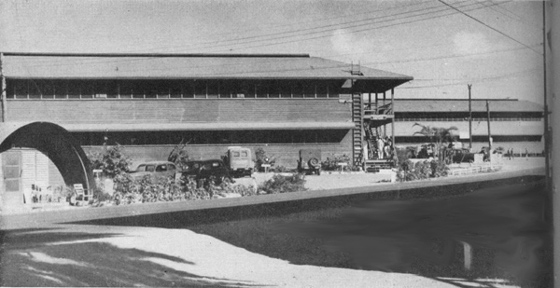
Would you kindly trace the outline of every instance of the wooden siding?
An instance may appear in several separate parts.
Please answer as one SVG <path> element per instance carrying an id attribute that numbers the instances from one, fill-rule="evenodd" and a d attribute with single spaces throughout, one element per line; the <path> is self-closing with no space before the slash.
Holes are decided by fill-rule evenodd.
<path id="1" fill-rule="evenodd" d="M 33 183 L 45 191 L 48 186 L 50 186 L 49 179 L 49 174 L 48 163 L 50 162 L 47 156 L 36 150 L 32 149 L 21 149 L 22 157 L 22 185 L 23 191 L 31 189 Z"/>
<path id="2" fill-rule="evenodd" d="M 277 166 L 283 166 L 287 168 L 296 168 L 300 149 L 321 149 L 323 161 L 328 157 L 343 155 L 351 156 L 351 133 L 349 132 L 340 143 L 328 144 L 254 144 L 247 145 L 243 144 L 214 144 L 208 145 L 200 144 L 187 146 L 187 150 L 191 159 L 219 159 L 227 150 L 227 146 L 241 146 L 251 148 L 254 156 L 255 149 L 259 148 L 263 148 L 268 155 L 277 159 Z M 176 145 L 131 145 L 125 147 L 124 153 L 133 160 L 133 166 L 138 164 L 143 161 L 158 160 L 167 160 L 169 154 Z M 101 152 L 103 146 L 83 146 L 84 151 L 96 151 Z"/>
<path id="3" fill-rule="evenodd" d="M 494 135 L 542 135 L 544 132 L 544 126 L 542 121 L 498 121 L 492 122 L 491 120 L 490 124 L 491 134 Z M 420 131 L 420 127 L 416 126 L 412 126 L 416 123 L 419 123 L 423 125 L 427 125 L 431 127 L 439 127 L 448 128 L 455 125 L 459 130 L 455 132 L 458 136 L 460 131 L 468 134 L 469 128 L 469 122 L 467 121 L 456 122 L 450 121 L 451 122 L 441 121 L 419 121 L 417 122 L 395 122 L 395 136 L 412 136 L 416 131 Z M 472 121 L 472 135 L 487 135 L 487 121 Z"/>
<path id="4" fill-rule="evenodd" d="M 7 121 L 45 121 L 60 124 L 71 123 L 75 124 L 86 123 L 90 124 L 101 123 L 178 123 L 201 122 L 273 122 L 324 121 L 328 122 L 351 120 L 351 111 L 349 106 L 339 103 L 337 99 L 143 99 L 139 100 L 129 99 L 123 100 L 115 99 L 91 100 L 9 100 L 7 107 Z"/>

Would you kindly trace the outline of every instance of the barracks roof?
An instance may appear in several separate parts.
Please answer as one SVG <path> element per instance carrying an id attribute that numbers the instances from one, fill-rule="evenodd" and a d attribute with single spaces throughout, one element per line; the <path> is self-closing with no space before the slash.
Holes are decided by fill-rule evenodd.
<path id="1" fill-rule="evenodd" d="M 424 98 L 410 99 L 401 99 L 397 98 L 395 101 L 394 108 L 397 113 L 416 112 L 468 112 L 469 103 L 468 99 L 428 99 Z M 490 111 L 495 112 L 543 112 L 543 106 L 533 102 L 523 100 L 511 99 L 488 99 Z M 471 103 L 471 108 L 473 112 L 486 112 L 486 99 L 473 99 Z"/>
<path id="2" fill-rule="evenodd" d="M 4 75 L 8 78 L 175 78 L 230 78 L 313 79 L 348 79 L 395 80 L 410 81 L 413 77 L 365 67 L 359 67 L 359 75 L 351 72 L 352 68 L 351 64 L 310 56 L 306 54 L 60 54 L 4 53 L 3 65 Z M 354 71 L 359 66 L 354 65 Z"/>

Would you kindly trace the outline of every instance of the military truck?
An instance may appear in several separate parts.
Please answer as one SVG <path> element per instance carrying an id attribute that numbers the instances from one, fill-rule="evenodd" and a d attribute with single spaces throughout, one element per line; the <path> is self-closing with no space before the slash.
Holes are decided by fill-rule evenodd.
<path id="1" fill-rule="evenodd" d="M 226 154 L 223 158 L 224 163 L 230 169 L 230 174 L 234 177 L 240 177 L 251 176 L 253 171 L 254 166 L 251 149 L 239 146 L 229 146 Z"/>
<path id="2" fill-rule="evenodd" d="M 320 175 L 321 171 L 321 149 L 302 149 L 299 151 L 298 170 L 299 173 L 312 174 Z"/>

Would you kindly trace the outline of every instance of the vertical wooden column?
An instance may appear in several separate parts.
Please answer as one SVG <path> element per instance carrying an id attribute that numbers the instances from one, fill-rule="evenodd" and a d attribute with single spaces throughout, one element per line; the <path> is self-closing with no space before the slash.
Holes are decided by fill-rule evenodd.
<path id="1" fill-rule="evenodd" d="M 378 115 L 379 113 L 378 93 L 375 93 L 375 104 L 376 108 L 375 110 L 375 114 Z"/>
<path id="2" fill-rule="evenodd" d="M 391 109 L 392 113 L 391 113 L 393 117 L 391 123 L 391 129 L 392 141 L 395 152 L 396 155 L 395 134 L 395 123 L 394 123 L 396 119 L 395 114 L 395 108 L 394 103 L 395 105 L 394 94 L 394 88 L 392 88 L 391 91 Z"/>
<path id="3" fill-rule="evenodd" d="M 384 138 L 387 134 L 387 131 L 386 124 L 384 124 L 383 127 L 383 136 Z M 387 105 L 386 104 L 386 93 L 384 90 L 383 95 L 383 106 Z"/>
<path id="4" fill-rule="evenodd" d="M 488 139 L 489 148 L 488 152 L 490 155 L 492 148 L 492 141 L 491 137 L 490 122 L 491 121 L 490 118 L 489 101 L 487 100 L 486 100 L 487 119 Z"/>
<path id="5" fill-rule="evenodd" d="M 472 108 L 471 104 L 472 100 L 471 95 L 471 89 L 472 85 L 470 84 L 468 84 L 468 94 L 469 100 L 468 104 L 469 108 L 469 149 L 473 150 L 472 149 Z"/>

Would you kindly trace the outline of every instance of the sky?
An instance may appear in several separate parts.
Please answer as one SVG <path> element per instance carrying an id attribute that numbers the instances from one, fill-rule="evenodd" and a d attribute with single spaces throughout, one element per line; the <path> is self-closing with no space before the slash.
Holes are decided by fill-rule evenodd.
<path id="1" fill-rule="evenodd" d="M 171 1 L 26 1 L 0 0 L 0 51 L 9 52 L 130 53 L 301 53 L 411 76 L 415 79 L 394 89 L 397 98 L 468 98 L 467 84 L 472 84 L 472 98 L 512 98 L 543 103 L 543 74 L 542 3 L 538 1 L 479 1 L 433 0 L 427 1 L 381 0 L 361 1 L 339 0 L 320 0 Z"/>

